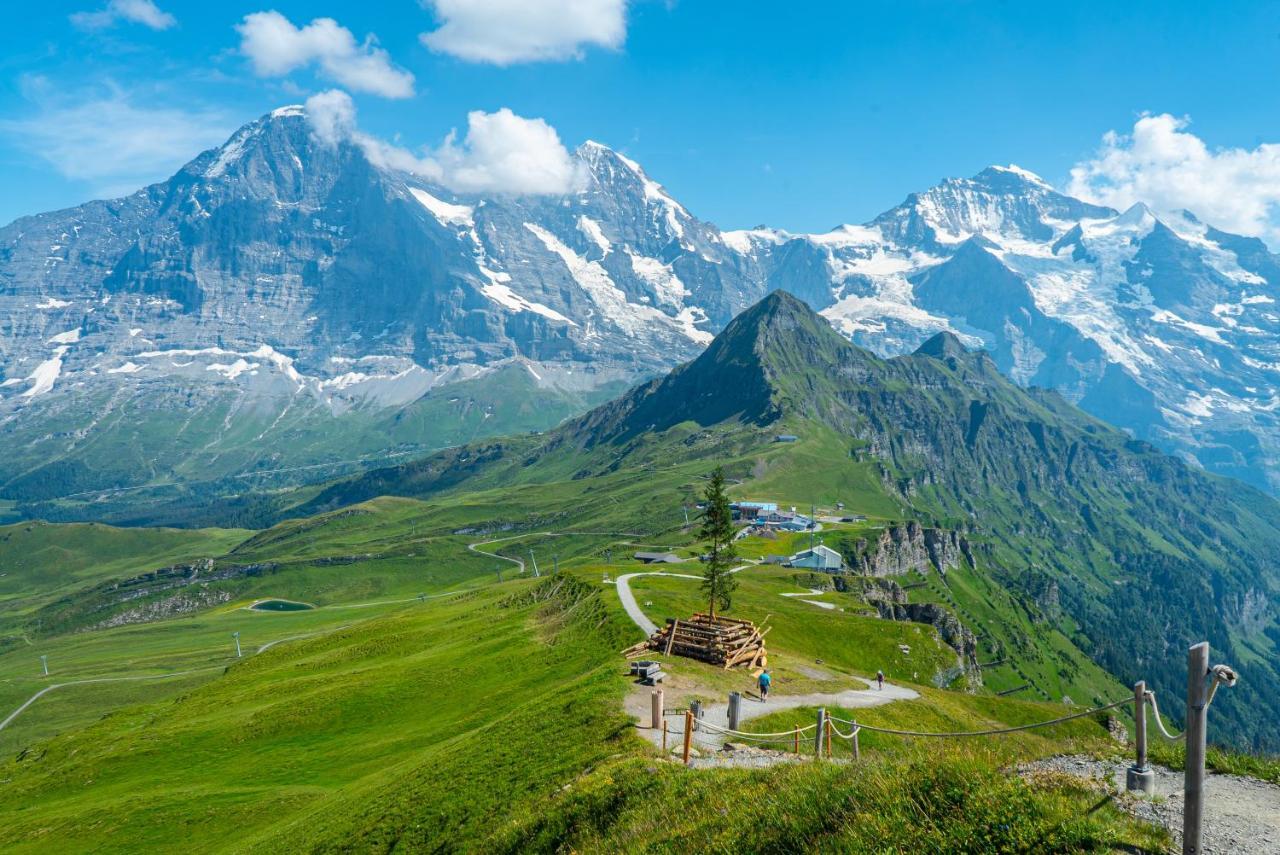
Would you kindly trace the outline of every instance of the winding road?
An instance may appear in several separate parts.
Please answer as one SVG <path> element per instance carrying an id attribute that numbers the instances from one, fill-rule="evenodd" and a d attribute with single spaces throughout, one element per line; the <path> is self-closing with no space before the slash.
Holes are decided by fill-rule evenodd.
<path id="1" fill-rule="evenodd" d="M 637 577 L 650 576 L 683 578 L 701 580 L 703 576 L 662 571 L 640 571 L 621 575 L 616 580 L 616 587 L 619 598 L 627 614 L 632 620 L 648 637 L 658 630 L 658 626 L 646 616 L 636 601 L 630 586 L 630 580 Z M 753 563 L 747 563 L 731 569 L 729 573 L 736 573 L 753 565 Z"/>
<path id="2" fill-rule="evenodd" d="M 170 678 L 226 668 L 226 665 L 214 665 L 195 669 L 156 675 L 137 675 L 110 677 L 92 678 L 53 684 L 42 689 L 36 693 L 0 723 L 0 730 L 4 729 L 24 711 L 47 693 L 57 689 L 69 686 L 110 682 L 137 681 Z"/>

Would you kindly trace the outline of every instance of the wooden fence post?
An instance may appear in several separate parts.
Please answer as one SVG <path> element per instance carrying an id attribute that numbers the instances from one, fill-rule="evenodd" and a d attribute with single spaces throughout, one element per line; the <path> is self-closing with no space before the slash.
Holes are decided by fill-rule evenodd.
<path id="1" fill-rule="evenodd" d="M 702 713 L 701 706 L 701 702 L 697 700 L 693 700 L 690 704 L 689 712 L 693 717 L 693 729 L 697 730 L 698 721 L 701 717 Z"/>
<path id="2" fill-rule="evenodd" d="M 800 732 L 800 728 L 796 724 L 794 732 L 794 752 L 797 756 L 800 752 L 799 746 Z"/>
<path id="3" fill-rule="evenodd" d="M 664 719 L 662 726 L 662 751 L 665 758 L 668 746 L 668 722 Z"/>
<path id="4" fill-rule="evenodd" d="M 740 711 L 741 696 L 739 692 L 734 691 L 729 693 L 728 704 L 728 728 L 733 731 L 738 730 Z"/>
<path id="5" fill-rule="evenodd" d="M 853 756 L 855 760 L 860 760 L 859 729 L 855 719 L 852 723 L 852 742 Z"/>
<path id="6" fill-rule="evenodd" d="M 832 724 L 829 718 L 826 723 L 826 756 L 831 759 L 832 753 L 832 738 L 831 734 L 832 730 Z"/>
<path id="7" fill-rule="evenodd" d="M 821 759 L 823 748 L 823 742 L 826 723 L 826 708 L 820 708 L 817 715 L 817 725 L 816 729 L 814 750 L 815 758 Z"/>
<path id="8" fill-rule="evenodd" d="M 651 694 L 651 724 L 652 728 L 657 729 L 663 721 L 664 715 L 664 697 L 663 690 L 659 688 L 654 690 Z"/>
<path id="9" fill-rule="evenodd" d="M 683 747 L 683 762 L 688 767 L 690 760 L 690 755 L 691 741 L 694 719 L 692 711 L 686 711 L 685 716 L 685 723 Z"/>
<path id="10" fill-rule="evenodd" d="M 1135 764 L 1127 771 L 1126 782 L 1126 789 L 1131 792 L 1141 792 L 1147 795 L 1154 795 L 1154 772 L 1147 767 L 1146 691 L 1145 681 L 1138 681 L 1134 687 L 1135 744 L 1136 748 Z"/>
<path id="11" fill-rule="evenodd" d="M 1186 753 L 1184 780 L 1184 824 L 1183 855 L 1202 855 L 1202 841 L 1203 793 L 1207 729 L 1206 678 L 1209 672 L 1210 647 L 1206 641 L 1190 647 L 1188 655 L 1188 684 L 1185 733 Z"/>

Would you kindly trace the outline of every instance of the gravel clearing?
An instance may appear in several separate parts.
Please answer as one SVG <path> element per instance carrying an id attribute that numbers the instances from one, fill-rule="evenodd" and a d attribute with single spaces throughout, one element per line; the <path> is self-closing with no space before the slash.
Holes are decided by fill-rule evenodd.
<path id="1" fill-rule="evenodd" d="M 1205 855 L 1280 855 L 1280 787 L 1252 778 L 1208 772 L 1206 776 L 1203 839 Z M 1021 766 L 1018 770 L 1025 775 L 1040 771 L 1058 772 L 1096 781 L 1109 792 L 1118 796 L 1117 803 L 1136 817 L 1166 827 L 1175 837 L 1175 852 L 1181 851 L 1183 815 L 1183 773 L 1153 764 L 1156 795 L 1150 799 L 1132 796 L 1124 792 L 1127 762 L 1103 761 L 1084 756 L 1059 756 Z"/>

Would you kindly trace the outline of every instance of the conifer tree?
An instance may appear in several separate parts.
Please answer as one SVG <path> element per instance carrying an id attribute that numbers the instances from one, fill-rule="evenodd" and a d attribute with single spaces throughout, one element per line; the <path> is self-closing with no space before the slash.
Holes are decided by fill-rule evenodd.
<path id="1" fill-rule="evenodd" d="M 730 607 L 737 583 L 730 570 L 736 555 L 732 514 L 725 490 L 725 480 L 722 468 L 717 466 L 704 493 L 705 509 L 699 538 L 708 542 L 709 546 L 702 585 L 702 590 L 709 600 L 709 614 L 714 619 L 718 607 L 722 612 Z"/>

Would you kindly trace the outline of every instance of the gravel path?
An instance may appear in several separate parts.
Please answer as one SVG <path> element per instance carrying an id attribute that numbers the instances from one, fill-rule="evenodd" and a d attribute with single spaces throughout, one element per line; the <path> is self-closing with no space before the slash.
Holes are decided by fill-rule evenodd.
<path id="1" fill-rule="evenodd" d="M 629 617 L 644 633 L 647 638 L 658 630 L 658 626 L 646 616 L 638 604 L 630 587 L 630 580 L 635 577 L 646 576 L 659 576 L 698 579 L 703 577 L 688 574 L 674 573 L 659 571 L 627 573 L 616 578 L 616 588 L 620 601 Z"/>
<path id="2" fill-rule="evenodd" d="M 1280 787 L 1251 778 L 1209 772 L 1206 778 L 1203 834 L 1205 855 L 1280 855 Z M 1164 826 L 1175 837 L 1175 851 L 1181 851 L 1183 816 L 1183 774 L 1154 764 L 1156 796 L 1152 799 L 1131 797 L 1123 792 L 1127 762 L 1103 761 L 1083 756 L 1059 756 L 1020 767 L 1022 772 L 1046 770 L 1068 773 L 1082 778 L 1100 780 L 1111 792 L 1121 796 L 1117 803 L 1139 818 Z"/>
<path id="3" fill-rule="evenodd" d="M 868 689 L 848 689 L 835 693 L 772 694 L 768 702 L 762 702 L 755 696 L 744 693 L 740 709 L 740 723 L 780 710 L 804 707 L 825 707 L 851 709 L 874 707 L 900 700 L 914 700 L 920 696 L 914 690 L 886 683 L 883 690 L 873 688 L 873 681 L 854 677 L 867 685 Z M 758 766 L 795 760 L 790 754 L 771 751 L 755 751 L 755 744 L 745 745 L 732 754 L 720 750 L 726 747 L 726 737 L 708 727 L 695 730 L 694 743 L 702 759 L 696 765 L 747 765 Z M 650 727 L 652 687 L 634 683 L 625 700 L 625 709 L 637 722 L 637 733 L 659 748 L 662 742 L 662 731 Z M 728 726 L 728 701 L 704 705 L 703 721 L 722 727 Z M 684 715 L 667 715 L 669 751 L 677 750 L 683 743 Z M 809 731 L 801 736 L 802 751 L 811 750 L 813 732 Z M 788 740 L 781 739 L 784 748 Z"/>

